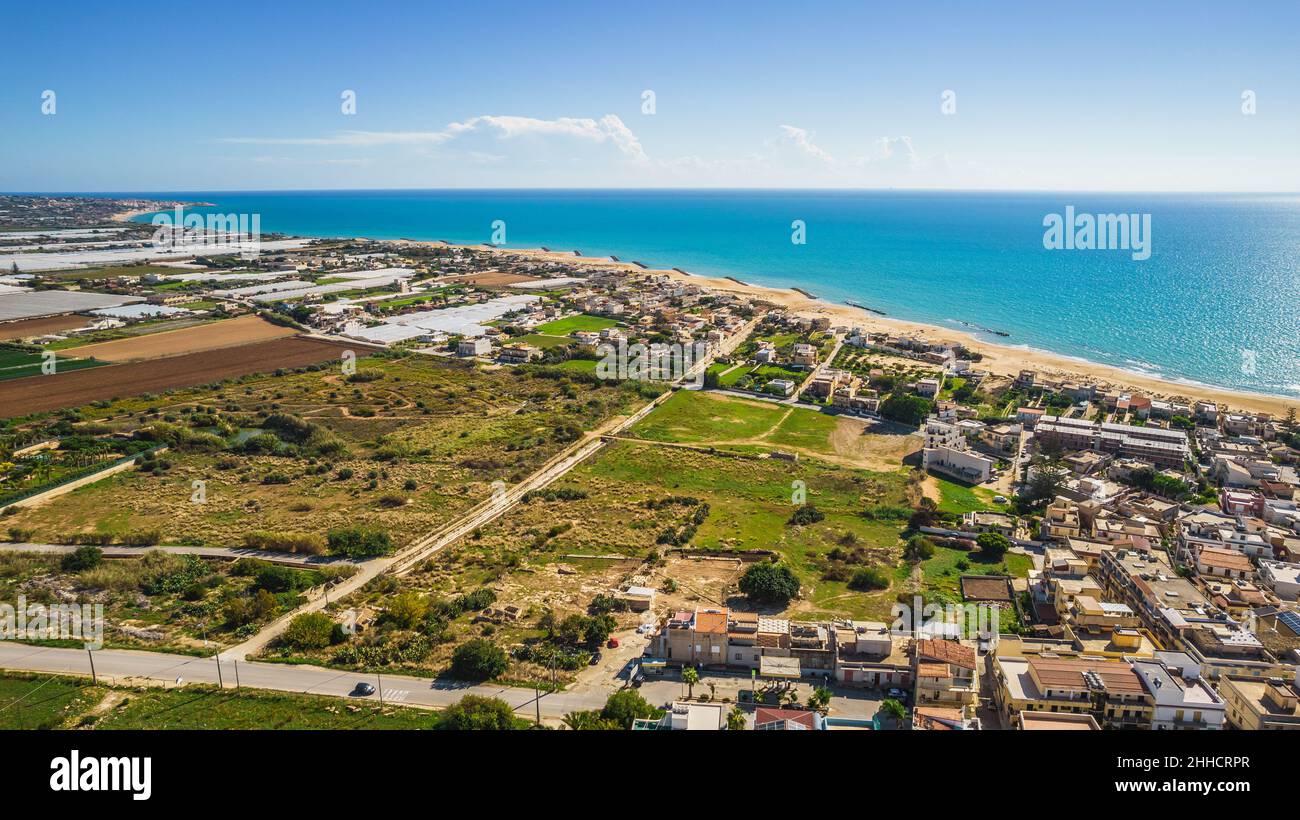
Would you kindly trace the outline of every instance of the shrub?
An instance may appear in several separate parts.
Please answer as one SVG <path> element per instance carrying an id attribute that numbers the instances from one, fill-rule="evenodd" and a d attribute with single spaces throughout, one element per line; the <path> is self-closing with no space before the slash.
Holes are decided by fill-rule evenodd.
<path id="1" fill-rule="evenodd" d="M 467 695 L 459 701 L 443 711 L 437 725 L 438 730 L 512 730 L 521 728 L 527 723 L 516 717 L 511 706 L 503 700 L 475 695 Z"/>
<path id="2" fill-rule="evenodd" d="M 307 650 L 325 648 L 334 642 L 335 624 L 329 616 L 320 612 L 302 613 L 292 619 L 282 638 L 283 643 L 293 648 Z"/>
<path id="3" fill-rule="evenodd" d="M 794 525 L 810 525 L 822 521 L 826 516 L 810 504 L 804 504 L 796 509 L 790 518 L 787 523 Z"/>
<path id="4" fill-rule="evenodd" d="M 384 531 L 371 528 L 349 527 L 330 531 L 328 535 L 328 549 L 331 554 L 360 558 L 389 554 L 393 546 L 390 536 Z"/>
<path id="5" fill-rule="evenodd" d="M 319 536 L 311 533 L 291 532 L 255 531 L 243 535 L 243 545 L 249 549 L 318 555 L 325 552 L 325 541 Z"/>
<path id="6" fill-rule="evenodd" d="M 72 573 L 95 569 L 103 563 L 103 551 L 96 546 L 81 546 L 71 553 L 64 556 L 59 564 L 64 572 Z"/>
<path id="7" fill-rule="evenodd" d="M 800 584 L 793 572 L 786 565 L 768 562 L 760 562 L 749 567 L 739 580 L 740 591 L 755 602 L 766 603 L 784 603 L 798 596 Z"/>
<path id="8" fill-rule="evenodd" d="M 508 657 L 504 651 L 491 641 L 482 638 L 470 640 L 458 647 L 453 654 L 450 672 L 453 677 L 460 680 L 477 681 L 492 679 L 504 673 L 508 666 Z"/>
<path id="9" fill-rule="evenodd" d="M 875 567 L 865 568 L 856 569 L 848 583 L 848 588 L 860 591 L 869 591 L 889 588 L 890 583 L 889 577 L 880 569 Z"/>

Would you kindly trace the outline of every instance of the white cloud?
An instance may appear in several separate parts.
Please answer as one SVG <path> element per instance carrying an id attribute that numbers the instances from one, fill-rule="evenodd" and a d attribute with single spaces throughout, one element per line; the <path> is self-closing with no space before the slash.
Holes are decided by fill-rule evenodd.
<path id="1" fill-rule="evenodd" d="M 783 133 L 783 139 L 793 143 L 799 150 L 808 155 L 825 162 L 831 163 L 835 161 L 833 157 L 815 144 L 812 140 L 812 134 L 805 129 L 783 124 L 779 126 Z"/>

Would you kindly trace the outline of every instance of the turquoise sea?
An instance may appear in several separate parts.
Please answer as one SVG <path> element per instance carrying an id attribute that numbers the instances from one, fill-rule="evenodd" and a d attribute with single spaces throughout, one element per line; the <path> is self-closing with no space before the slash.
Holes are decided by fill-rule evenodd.
<path id="1" fill-rule="evenodd" d="M 461 243 L 489 242 L 495 220 L 505 221 L 506 246 L 574 250 L 708 275 L 726 275 L 757 284 L 801 288 L 827 300 L 858 302 L 895 317 L 968 330 L 998 343 L 1031 347 L 1172 379 L 1272 394 L 1300 396 L 1300 195 L 1027 193 L 881 191 L 703 190 L 415 190 L 327 192 L 156 192 L 132 194 L 214 202 L 213 212 L 260 214 L 262 231 L 309 236 L 438 239 Z M 1045 250 L 1043 219 L 1069 207 L 1079 214 L 1150 214 L 1151 256 L 1138 262 L 1128 250 Z M 791 242 L 793 221 L 806 225 L 806 243 Z"/>

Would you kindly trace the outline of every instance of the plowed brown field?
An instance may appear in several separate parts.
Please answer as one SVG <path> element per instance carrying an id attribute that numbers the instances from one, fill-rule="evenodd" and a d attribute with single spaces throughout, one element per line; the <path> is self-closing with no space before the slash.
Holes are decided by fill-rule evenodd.
<path id="1" fill-rule="evenodd" d="M 346 345 L 308 338 L 292 337 L 164 358 L 5 381 L 0 388 L 0 419 L 69 407 L 78 407 L 100 399 L 109 399 L 194 386 L 259 372 L 269 372 L 279 368 L 295 368 L 339 358 Z"/>
<path id="2" fill-rule="evenodd" d="M 253 314 L 240 317 L 187 328 L 92 344 L 69 349 L 65 353 L 80 358 L 94 358 L 100 361 L 119 362 L 153 359 L 242 345 L 296 335 L 296 329 L 273 324 Z"/>

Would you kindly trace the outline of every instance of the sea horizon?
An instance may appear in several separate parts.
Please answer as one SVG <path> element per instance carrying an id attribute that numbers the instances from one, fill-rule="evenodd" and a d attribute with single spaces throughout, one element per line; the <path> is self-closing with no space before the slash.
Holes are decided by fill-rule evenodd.
<path id="1" fill-rule="evenodd" d="M 533 188 L 421 189 L 115 192 L 116 196 L 213 202 L 198 212 L 260 214 L 262 231 L 310 237 L 398 238 L 471 244 L 489 243 L 497 220 L 505 222 L 505 249 L 550 248 L 709 276 L 733 277 L 749 284 L 802 290 L 822 299 L 884 312 L 887 316 L 971 333 L 985 342 L 1047 353 L 1182 384 L 1285 397 L 1300 396 L 1300 278 L 1287 250 L 1300 241 L 1300 200 L 1281 192 L 1077 192 L 837 189 Z M 1043 242 L 1043 218 L 1069 207 L 1081 213 L 1149 214 L 1151 257 L 1136 261 L 1128 250 L 1047 250 Z M 791 242 L 795 219 L 804 221 L 805 245 Z"/>

